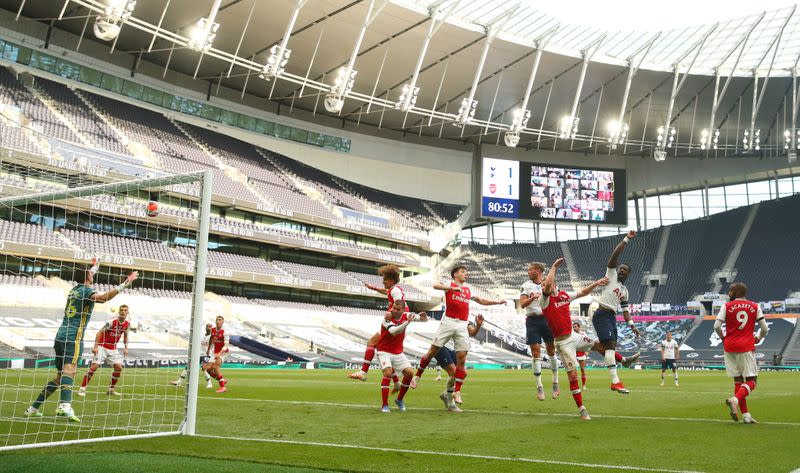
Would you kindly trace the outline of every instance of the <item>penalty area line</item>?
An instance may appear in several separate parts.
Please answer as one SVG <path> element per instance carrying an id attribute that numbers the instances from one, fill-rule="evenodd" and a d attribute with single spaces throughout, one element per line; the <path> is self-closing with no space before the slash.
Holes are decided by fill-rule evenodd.
<path id="1" fill-rule="evenodd" d="M 314 405 L 321 406 L 379 410 L 374 405 L 368 404 L 344 403 L 317 401 L 280 400 L 226 397 L 222 396 L 199 396 L 198 399 L 207 400 L 221 400 L 301 405 Z M 614 415 L 592 414 L 592 418 L 599 418 L 654 421 L 699 422 L 709 422 L 730 424 L 731 420 L 725 419 L 693 418 L 654 416 Z M 575 414 L 559 413 L 533 412 L 470 409 L 465 412 L 495 415 L 562 417 L 578 418 Z M 799 422 L 780 422 L 760 421 L 758 425 L 766 425 L 789 426 L 795 427 L 800 426 Z M 437 411 L 446 412 L 443 408 L 421 407 L 412 407 L 411 410 L 428 411 Z"/>
<path id="2" fill-rule="evenodd" d="M 540 459 L 521 457 L 506 457 L 500 456 L 426 450 L 419 450 L 379 447 L 321 442 L 254 438 L 197 434 L 196 437 L 215 439 L 224 439 L 240 441 L 249 441 L 269 443 L 308 446 L 375 451 L 394 453 L 403 453 L 421 455 L 456 457 L 486 460 L 527 463 L 558 465 L 588 468 L 601 468 L 628 471 L 637 471 L 663 473 L 703 473 L 698 471 L 667 469 L 621 465 L 610 465 Z"/>

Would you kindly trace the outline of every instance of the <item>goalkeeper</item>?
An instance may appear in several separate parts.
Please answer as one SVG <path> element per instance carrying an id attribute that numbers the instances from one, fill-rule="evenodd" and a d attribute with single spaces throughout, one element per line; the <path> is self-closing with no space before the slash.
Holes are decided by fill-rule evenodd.
<path id="1" fill-rule="evenodd" d="M 64 417 L 73 422 L 80 422 L 71 406 L 72 394 L 72 387 L 83 348 L 83 338 L 94 308 L 95 303 L 103 303 L 112 299 L 132 284 L 138 277 L 138 271 L 131 272 L 121 284 L 105 293 L 98 293 L 92 289 L 93 278 L 100 267 L 96 257 L 92 262 L 92 267 L 88 269 L 76 268 L 75 279 L 78 283 L 69 293 L 65 309 L 64 318 L 55 338 L 54 345 L 57 372 L 55 378 L 48 382 L 37 398 L 25 412 L 25 417 L 42 417 L 39 409 L 44 402 L 56 389 L 60 387 L 60 402 L 56 411 L 57 416 Z"/>

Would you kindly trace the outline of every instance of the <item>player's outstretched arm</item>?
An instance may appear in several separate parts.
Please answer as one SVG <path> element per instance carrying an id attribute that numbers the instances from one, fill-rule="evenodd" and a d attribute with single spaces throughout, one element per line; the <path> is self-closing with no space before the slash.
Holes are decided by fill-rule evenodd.
<path id="1" fill-rule="evenodd" d="M 365 283 L 364 282 L 365 287 L 366 287 L 371 290 L 378 292 L 385 295 L 388 292 L 387 289 L 376 286 L 371 284 Z"/>
<path id="2" fill-rule="evenodd" d="M 563 256 L 554 261 L 549 270 L 542 285 L 542 293 L 545 295 L 549 295 L 553 292 L 555 285 L 555 276 L 558 268 L 562 265 L 564 261 Z"/>
<path id="3" fill-rule="evenodd" d="M 604 277 L 591 284 L 579 290 L 576 294 L 576 298 L 580 298 L 590 294 L 598 287 L 604 286 L 608 284 L 609 280 L 607 277 Z"/>
<path id="4" fill-rule="evenodd" d="M 457 292 L 461 292 L 461 288 L 459 287 L 454 287 L 440 283 L 436 283 L 433 285 L 433 289 L 437 290 L 441 290 L 446 292 L 451 291 Z"/>
<path id="5" fill-rule="evenodd" d="M 103 293 L 96 293 L 92 294 L 92 300 L 99 303 L 103 303 L 108 301 L 112 299 L 129 287 L 138 277 L 138 271 L 134 271 L 128 275 L 124 281 L 115 288 L 107 292 Z"/>
<path id="6" fill-rule="evenodd" d="M 612 253 L 607 265 L 608 268 L 616 268 L 618 264 L 618 260 L 620 255 L 625 248 L 626 244 L 632 239 L 635 238 L 636 234 L 635 230 L 630 230 L 624 238 L 615 248 Z"/>
<path id="7" fill-rule="evenodd" d="M 470 299 L 481 305 L 487 305 L 485 306 L 494 305 L 501 305 L 505 304 L 505 300 L 491 300 L 483 298 L 476 296 L 474 296 Z"/>

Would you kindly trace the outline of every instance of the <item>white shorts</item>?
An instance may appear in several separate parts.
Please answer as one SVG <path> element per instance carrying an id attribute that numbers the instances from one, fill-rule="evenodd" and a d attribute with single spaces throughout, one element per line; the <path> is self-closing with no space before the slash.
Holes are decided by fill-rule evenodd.
<path id="1" fill-rule="evenodd" d="M 566 371 L 571 371 L 576 370 L 578 366 L 578 362 L 576 354 L 577 351 L 589 352 L 596 342 L 584 335 L 582 335 L 572 332 L 569 336 L 561 340 L 555 339 L 555 345 L 556 349 L 560 355 Z"/>
<path id="2" fill-rule="evenodd" d="M 753 351 L 737 353 L 725 352 L 724 355 L 726 370 L 729 377 L 735 377 L 740 376 L 745 377 L 757 377 L 758 369 L 754 353 Z"/>
<path id="3" fill-rule="evenodd" d="M 107 349 L 99 345 L 97 354 L 93 356 L 92 363 L 94 364 L 103 365 L 106 360 L 111 364 L 120 364 L 124 361 L 122 357 L 117 349 Z"/>
<path id="4" fill-rule="evenodd" d="M 453 340 L 454 344 L 454 349 L 456 352 L 469 350 L 470 346 L 468 327 L 468 322 L 450 317 L 444 316 L 442 319 L 432 344 L 440 348 L 444 346 L 448 341 Z"/>
<path id="5" fill-rule="evenodd" d="M 588 357 L 587 355 L 579 355 L 581 356 L 576 356 L 577 361 L 585 361 L 589 358 Z"/>
<path id="6" fill-rule="evenodd" d="M 392 368 L 395 372 L 399 374 L 406 369 L 412 369 L 412 366 L 403 352 L 399 354 L 393 354 L 379 351 L 377 352 L 378 362 L 381 369 Z"/>

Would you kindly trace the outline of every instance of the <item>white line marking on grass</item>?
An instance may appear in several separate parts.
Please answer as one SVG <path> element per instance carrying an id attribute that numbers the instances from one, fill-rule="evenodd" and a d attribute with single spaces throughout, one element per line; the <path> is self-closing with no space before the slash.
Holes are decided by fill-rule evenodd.
<path id="1" fill-rule="evenodd" d="M 378 410 L 377 406 L 370 404 L 340 403 L 333 402 L 313 401 L 280 400 L 243 398 L 200 396 L 199 399 L 241 401 L 283 404 L 310 405 L 351 408 L 370 409 Z M 679 421 L 726 423 L 731 424 L 731 420 L 719 419 L 651 416 L 617 415 L 611 415 L 591 414 L 595 418 L 625 419 L 636 420 Z M 577 414 L 557 413 L 511 411 L 470 409 L 466 412 L 495 415 L 499 414 L 525 416 L 552 416 L 577 418 Z M 759 421 L 759 425 L 800 426 L 800 422 L 779 422 Z M 411 407 L 412 410 L 437 411 L 446 412 L 443 408 L 421 407 Z"/>
<path id="2" fill-rule="evenodd" d="M 322 442 L 251 438 L 220 436 L 198 434 L 195 436 L 214 439 L 226 439 L 240 441 L 249 441 L 307 446 L 314 446 L 336 448 L 365 450 L 398 453 L 405 453 L 425 455 L 470 458 L 477 459 L 529 463 L 560 465 L 576 467 L 613 469 L 622 470 L 667 473 L 703 473 L 696 471 L 654 468 L 620 465 L 609 465 L 529 458 L 521 457 L 509 457 L 451 452 L 376 447 L 359 445 L 339 444 Z"/>

